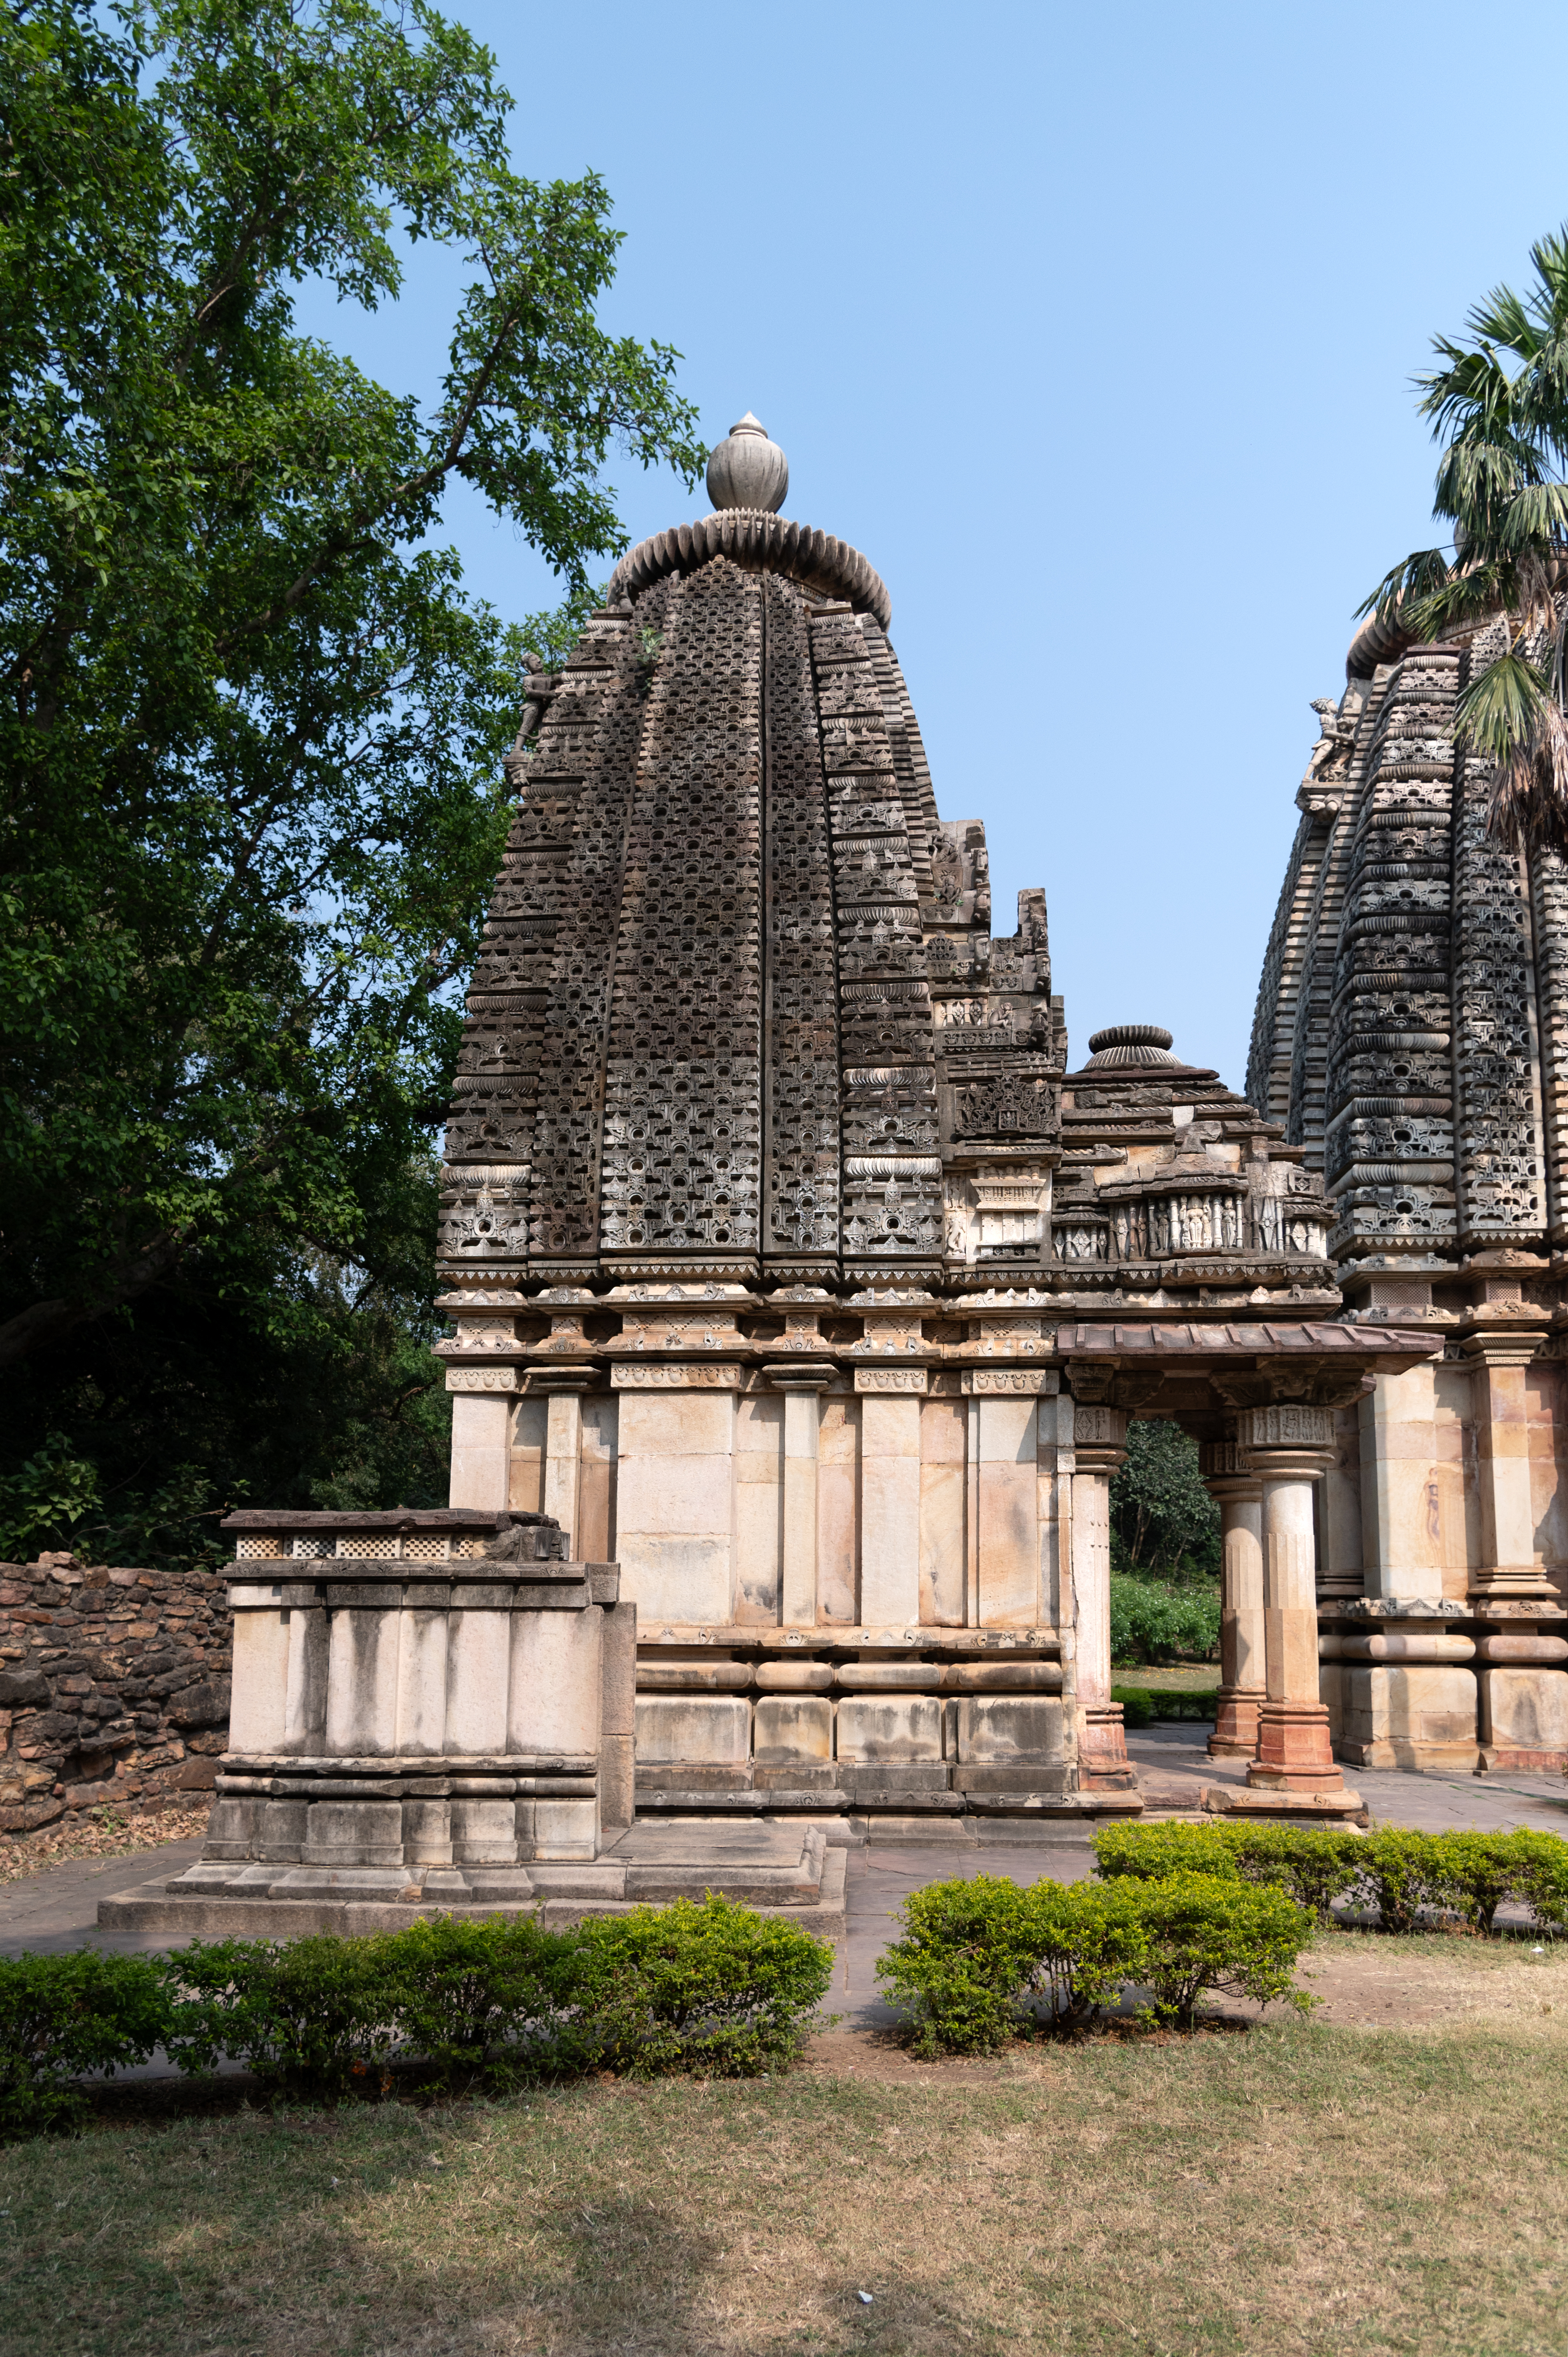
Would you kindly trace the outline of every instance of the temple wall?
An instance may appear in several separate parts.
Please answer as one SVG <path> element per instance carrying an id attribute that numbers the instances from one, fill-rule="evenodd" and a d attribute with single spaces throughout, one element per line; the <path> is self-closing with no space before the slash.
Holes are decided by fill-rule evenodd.
<path id="1" fill-rule="evenodd" d="M 683 1626 L 839 1626 L 912 1621 L 925 1628 L 1029 1628 L 1054 1620 L 1056 1395 L 857 1397 L 845 1386 L 808 1395 L 815 1426 L 815 1612 L 786 1615 L 782 1576 L 792 1501 L 786 1452 L 786 1397 L 742 1375 L 736 1388 L 668 1388 L 572 1397 L 577 1429 L 557 1416 L 554 1458 L 546 1398 L 481 1402 L 490 1411 L 489 1448 L 469 1444 L 453 1472 L 452 1504 L 466 1507 L 505 1482 L 512 1509 L 556 1512 L 579 1549 L 621 1564 L 627 1598 L 637 1602 L 645 1628 L 663 1618 Z"/>
<path id="2" fill-rule="evenodd" d="M 484 1426 L 493 1459 L 473 1439 L 455 1461 L 453 1503 L 467 1503 L 458 1478 L 487 1495 L 506 1480 L 513 1507 L 554 1512 L 581 1546 L 620 1565 L 623 1597 L 639 1610 L 638 1762 L 644 1778 L 721 1790 L 758 1780 L 778 1786 L 887 1783 L 938 1794 L 968 1779 L 984 1788 L 1062 1780 L 1072 1755 L 1070 1699 L 1062 1698 L 1060 1534 L 1070 1523 L 1072 1407 L 1052 1389 L 1058 1378 L 1028 1371 L 1026 1388 L 963 1393 L 960 1375 L 878 1369 L 832 1378 L 816 1390 L 779 1391 L 755 1370 L 708 1365 L 600 1393 L 574 1391 L 515 1399 Z M 1014 1655 L 1012 1666 L 984 1674 L 992 1691 L 959 1690 L 961 1662 L 990 1643 Z"/>

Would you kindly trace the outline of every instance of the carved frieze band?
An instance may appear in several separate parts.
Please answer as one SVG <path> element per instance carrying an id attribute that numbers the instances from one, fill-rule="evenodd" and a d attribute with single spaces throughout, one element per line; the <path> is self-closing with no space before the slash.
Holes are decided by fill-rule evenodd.
<path id="1" fill-rule="evenodd" d="M 611 1389 L 686 1388 L 740 1389 L 746 1370 L 735 1363 L 689 1362 L 617 1362 L 610 1369 Z"/>
<path id="2" fill-rule="evenodd" d="M 882 1367 L 857 1367 L 854 1371 L 854 1387 L 857 1394 L 894 1394 L 924 1395 L 928 1390 L 928 1370 L 923 1366 L 895 1366 Z"/>
<path id="3" fill-rule="evenodd" d="M 1289 1448 L 1331 1448 L 1335 1443 L 1335 1409 L 1289 1403 L 1240 1410 L 1238 1418 L 1238 1437 L 1240 1447 L 1247 1451 Z"/>

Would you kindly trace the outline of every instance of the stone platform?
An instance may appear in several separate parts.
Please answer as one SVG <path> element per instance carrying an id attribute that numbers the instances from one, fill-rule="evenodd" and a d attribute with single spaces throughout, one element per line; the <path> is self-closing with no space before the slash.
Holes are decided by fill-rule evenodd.
<path id="1" fill-rule="evenodd" d="M 837 1940 L 843 1930 L 844 1854 L 820 1824 L 685 1821 L 633 1827 L 593 1860 L 438 1868 L 357 1867 L 326 1869 L 243 1861 L 200 1860 L 171 1880 L 160 1878 L 120 1891 L 100 1901 L 97 1921 L 105 1932 L 138 1932 L 174 1945 L 197 1937 L 291 1937 L 328 1932 L 352 1936 L 390 1930 L 445 1912 L 523 1913 L 538 1910 L 547 1925 L 716 1892 L 769 1915 L 798 1921 L 819 1936 Z"/>

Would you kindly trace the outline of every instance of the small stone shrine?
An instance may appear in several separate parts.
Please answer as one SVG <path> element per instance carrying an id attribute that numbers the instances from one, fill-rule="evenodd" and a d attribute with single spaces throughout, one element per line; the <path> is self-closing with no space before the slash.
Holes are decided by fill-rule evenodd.
<path id="1" fill-rule="evenodd" d="M 713 454 L 710 515 L 635 547 L 564 670 L 534 676 L 510 770 L 520 801 L 473 984 L 446 1158 L 442 1224 L 456 1507 L 548 1512 L 584 1555 L 613 1559 L 638 1613 L 636 1796 L 639 1815 L 880 1816 L 885 1823 L 1140 1805 L 1110 1684 L 1108 1491 L 1132 1415 L 1173 1416 L 1201 1439 L 1228 1528 L 1224 1748 L 1246 1752 L 1262 1792 L 1349 1808 L 1317 1688 L 1314 1506 L 1342 1415 L 1380 1370 L 1417 1366 L 1434 1347 L 1426 1332 L 1345 1320 L 1326 1245 L 1335 1209 L 1302 1147 L 1148 1025 L 1101 1031 L 1072 1071 L 1061 1000 L 1052 996 L 1044 894 L 1022 893 L 1015 931 L 993 937 L 983 824 L 942 818 L 889 629 L 889 594 L 865 557 L 824 533 L 779 519 L 789 468 L 751 416 Z"/>
<path id="2" fill-rule="evenodd" d="M 1432 644 L 1415 643 L 1393 623 L 1369 622 L 1350 647 L 1344 695 L 1316 701 L 1322 732 L 1295 799 L 1301 816 L 1261 981 L 1248 1082 L 1251 1098 L 1283 1132 L 1303 1172 L 1325 1187 L 1348 1327 L 1362 1334 L 1394 1327 L 1430 1334 L 1433 1353 L 1336 1411 L 1319 1575 L 1324 1689 L 1340 1759 L 1364 1766 L 1537 1769 L 1568 1766 L 1568 1529 L 1558 1469 L 1568 1417 L 1568 868 L 1551 852 L 1518 858 L 1488 839 L 1489 765 L 1455 748 L 1455 705 L 1469 680 L 1508 647 L 1507 624 L 1498 618 Z"/>

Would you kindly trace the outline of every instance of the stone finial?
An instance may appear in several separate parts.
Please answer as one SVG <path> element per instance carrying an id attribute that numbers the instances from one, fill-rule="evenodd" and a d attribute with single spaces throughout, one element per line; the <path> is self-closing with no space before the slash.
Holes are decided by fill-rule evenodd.
<path id="1" fill-rule="evenodd" d="M 714 510 L 742 509 L 775 513 L 781 506 L 789 489 L 789 468 L 786 453 L 768 437 L 765 428 L 749 411 L 731 429 L 729 436 L 714 448 L 707 466 L 706 487 Z"/>
<path id="2" fill-rule="evenodd" d="M 1133 1024 L 1110 1027 L 1096 1032 L 1089 1039 L 1090 1058 L 1088 1069 L 1170 1065 L 1179 1061 L 1170 1052 L 1174 1036 L 1159 1026 Z"/>

